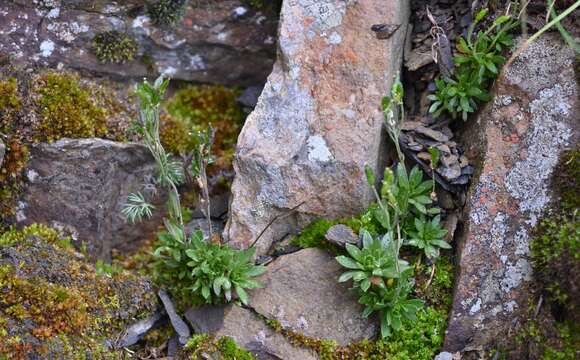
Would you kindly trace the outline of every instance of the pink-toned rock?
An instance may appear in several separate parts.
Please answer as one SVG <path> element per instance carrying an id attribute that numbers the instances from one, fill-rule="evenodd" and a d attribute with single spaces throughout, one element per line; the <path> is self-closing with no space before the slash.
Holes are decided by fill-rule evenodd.
<path id="1" fill-rule="evenodd" d="M 147 14 L 145 0 L 107 1 L 14 0 L 0 2 L 0 53 L 11 56 L 13 64 L 32 64 L 53 67 L 65 67 L 100 75 L 108 75 L 117 78 L 132 78 L 153 77 L 162 72 L 173 78 L 200 82 L 245 85 L 261 84 L 271 70 L 275 55 L 277 16 L 274 11 L 257 11 L 240 0 L 200 1 L 190 1 L 183 18 L 174 25 L 155 26 Z M 91 48 L 95 34 L 115 30 L 134 38 L 138 45 L 138 50 L 134 60 L 122 64 L 100 63 Z"/>
<path id="2" fill-rule="evenodd" d="M 468 130 L 469 143 L 481 157 L 480 169 L 468 195 L 464 231 L 459 249 L 460 267 L 444 348 L 449 352 L 488 350 L 514 338 L 520 325 L 529 317 L 528 303 L 533 277 L 532 269 L 529 259 L 530 232 L 540 216 L 548 209 L 553 195 L 549 184 L 561 152 L 571 144 L 577 143 L 579 118 L 578 87 L 574 72 L 574 54 L 555 33 L 543 37 L 533 44 L 511 64 L 497 82 L 495 98 L 484 109 Z"/>
<path id="3" fill-rule="evenodd" d="M 380 110 L 380 98 L 386 94 L 401 65 L 401 58 L 409 14 L 408 2 L 368 0 L 351 1 L 337 0 L 288 0 L 283 3 L 279 33 L 279 53 L 278 58 L 256 108 L 247 121 L 239 138 L 235 164 L 236 176 L 232 188 L 231 216 L 224 234 L 232 244 L 242 247 L 250 245 L 263 233 L 257 242 L 258 255 L 267 253 L 272 244 L 290 232 L 295 231 L 317 217 L 339 218 L 360 212 L 371 201 L 371 193 L 365 179 L 363 168 L 365 163 L 378 170 L 382 165 L 380 154 L 384 153 L 383 115 Z M 372 24 L 387 23 L 400 25 L 398 30 L 388 39 L 379 40 L 370 29 Z"/>

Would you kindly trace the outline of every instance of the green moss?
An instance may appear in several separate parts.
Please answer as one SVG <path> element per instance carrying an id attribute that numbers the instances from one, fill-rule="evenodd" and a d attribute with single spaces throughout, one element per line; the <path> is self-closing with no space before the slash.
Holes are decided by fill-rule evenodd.
<path id="1" fill-rule="evenodd" d="M 569 321 L 547 325 L 537 320 L 529 320 L 517 336 L 517 341 L 520 345 L 524 343 L 527 345 L 528 358 L 538 358 L 544 360 L 577 360 L 580 353 L 580 325 Z"/>
<path id="2" fill-rule="evenodd" d="M 298 236 L 294 238 L 291 242 L 293 245 L 298 246 L 302 248 L 314 248 L 330 249 L 332 245 L 327 242 L 325 235 L 329 228 L 336 224 L 336 222 L 331 221 L 324 219 L 320 219 L 313 222 L 304 228 Z"/>
<path id="3" fill-rule="evenodd" d="M 37 223 L 27 226 L 20 230 L 12 228 L 0 235 L 0 246 L 9 246 L 15 244 L 15 243 L 24 241 L 29 236 L 37 236 L 43 239 L 50 244 L 57 245 L 63 248 L 72 248 L 71 239 L 70 237 L 65 237 L 58 231 L 45 225 Z"/>
<path id="4" fill-rule="evenodd" d="M 354 343 L 344 347 L 338 346 L 333 340 L 311 338 L 297 332 L 283 328 L 277 321 L 269 319 L 265 321 L 272 329 L 286 337 L 293 345 L 308 348 L 315 352 L 321 360 L 373 360 L 394 359 L 407 360 L 405 359 L 430 360 L 439 352 L 443 342 L 447 319 L 447 309 L 438 310 L 432 307 L 428 307 L 417 313 L 418 320 L 411 324 L 407 323 L 397 332 L 387 339 L 382 339 L 374 341 L 364 340 L 358 343 Z"/>
<path id="5" fill-rule="evenodd" d="M 188 1 L 186 0 L 160 0 L 148 6 L 148 14 L 154 24 L 161 25 L 169 25 L 173 24 L 182 18 L 184 14 Z"/>
<path id="6" fill-rule="evenodd" d="M 0 82 L 0 131 L 5 133 L 9 131 L 14 121 L 14 118 L 21 108 L 21 100 L 18 91 L 18 86 L 16 78 L 12 77 Z"/>
<path id="7" fill-rule="evenodd" d="M 437 261 L 435 265 L 435 271 L 431 278 L 432 266 L 422 264 L 417 272 L 417 282 L 414 288 L 415 294 L 420 298 L 426 301 L 430 305 L 437 309 L 445 311 L 449 310 L 452 304 L 452 294 L 453 290 L 455 266 L 448 257 L 441 256 Z"/>
<path id="8" fill-rule="evenodd" d="M 80 86 L 78 77 L 70 74 L 60 74 L 51 72 L 43 75 L 38 79 L 38 85 L 35 90 L 39 97 L 37 104 L 40 110 L 42 120 L 37 130 L 37 140 L 52 142 L 64 137 L 76 138 L 103 137 L 107 134 L 107 110 L 97 105 L 88 89 Z"/>
<path id="9" fill-rule="evenodd" d="M 80 255 L 69 248 L 63 248 L 54 244 L 63 244 L 58 232 L 41 225 L 32 225 L 20 231 L 12 230 L 1 235 L 0 247 L 4 250 L 8 246 L 14 263 L 0 260 L 0 353 L 12 358 L 22 358 L 26 355 L 41 358 L 48 358 L 58 354 L 65 358 L 77 359 L 88 358 L 103 359 L 118 358 L 119 353 L 104 348 L 105 339 L 111 339 L 126 326 L 127 319 L 137 318 L 142 311 L 153 311 L 155 304 L 154 295 L 149 295 L 150 291 L 139 279 L 127 273 L 99 276 L 92 266 L 82 261 Z"/>
<path id="10" fill-rule="evenodd" d="M 111 31 L 103 32 L 96 35 L 93 39 L 92 44 L 92 48 L 99 61 L 102 63 L 122 63 L 133 60 L 137 50 L 137 43 L 126 34 L 113 30 Z"/>
<path id="11" fill-rule="evenodd" d="M 239 94 L 238 90 L 226 88 L 222 86 L 188 86 L 176 92 L 164 105 L 169 116 L 165 116 L 162 120 L 161 137 L 164 146 L 173 153 L 185 153 L 191 151 L 196 145 L 190 132 L 194 130 L 203 130 L 210 126 L 215 130 L 212 152 L 217 158 L 216 166 L 221 167 L 229 167 L 234 154 L 237 138 L 243 124 L 245 115 L 236 100 Z"/>
<path id="12" fill-rule="evenodd" d="M 579 287 L 580 275 L 580 223 L 578 217 L 578 213 L 580 186 L 578 179 L 580 179 L 580 150 L 576 150 L 565 153 L 556 172 L 558 176 L 554 178 L 552 186 L 560 195 L 561 201 L 553 212 L 540 221 L 539 225 L 534 230 L 534 234 L 531 244 L 531 259 L 537 276 L 541 281 L 549 296 L 549 300 L 563 307 L 568 314 L 577 314 L 580 309 L 578 297 L 580 293 Z"/>
<path id="13" fill-rule="evenodd" d="M 29 155 L 28 147 L 17 137 L 10 137 L 6 143 L 6 154 L 0 172 L 0 218 L 3 219 L 14 214 L 15 200 L 21 188 L 24 175 L 24 170 L 28 161 Z M 0 223 L 0 229 L 4 226 Z"/>
<path id="14" fill-rule="evenodd" d="M 249 352 L 239 347 L 231 337 L 223 337 L 217 340 L 206 334 L 198 334 L 191 337 L 184 348 L 187 358 L 192 360 L 205 359 L 204 354 L 210 354 L 217 355 L 220 360 L 255 360 L 256 358 Z"/>

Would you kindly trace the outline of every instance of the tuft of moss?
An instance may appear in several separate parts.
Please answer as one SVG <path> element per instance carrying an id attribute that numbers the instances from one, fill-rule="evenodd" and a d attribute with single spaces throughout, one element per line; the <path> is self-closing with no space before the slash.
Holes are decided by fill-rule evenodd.
<path id="1" fill-rule="evenodd" d="M 16 78 L 11 77 L 6 80 L 0 81 L 0 132 L 8 132 L 13 122 L 14 116 L 20 111 L 21 105 L 21 100 L 18 91 L 18 86 Z"/>
<path id="2" fill-rule="evenodd" d="M 51 142 L 64 137 L 76 138 L 103 137 L 107 135 L 107 110 L 97 105 L 88 89 L 81 87 L 77 76 L 69 74 L 61 74 L 49 72 L 41 76 L 38 80 L 36 91 L 39 97 L 37 102 L 42 118 L 37 130 L 37 140 Z"/>
<path id="3" fill-rule="evenodd" d="M 404 360 L 408 359 L 427 360 L 433 359 L 443 344 L 445 330 L 447 322 L 447 309 L 437 309 L 428 306 L 417 313 L 418 320 L 413 323 L 404 324 L 400 330 L 387 339 L 381 339 L 373 341 L 365 340 L 342 347 L 332 340 L 312 338 L 300 333 L 284 328 L 275 320 L 267 319 L 266 323 L 275 331 L 286 337 L 293 345 L 308 348 L 315 352 L 321 360 L 378 360 L 389 359 Z"/>
<path id="4" fill-rule="evenodd" d="M 92 48 L 96 56 L 101 63 L 122 63 L 133 60 L 138 48 L 136 42 L 126 34 L 113 30 L 104 32 L 95 35 L 92 42 Z"/>
<path id="5" fill-rule="evenodd" d="M 148 14 L 154 24 L 159 25 L 170 25 L 175 23 L 183 17 L 188 0 L 158 0 L 158 1 L 148 6 Z"/>
<path id="6" fill-rule="evenodd" d="M 6 143 L 6 154 L 0 172 L 0 218 L 4 218 L 9 216 L 14 215 L 15 201 L 16 196 L 20 190 L 24 174 L 24 170 L 28 161 L 29 155 L 28 147 L 17 137 L 11 137 Z"/>
<path id="7" fill-rule="evenodd" d="M 73 248 L 70 237 L 64 236 L 58 231 L 43 224 L 35 223 L 18 230 L 13 227 L 1 234 L 0 235 L 0 246 L 10 246 L 23 241 L 30 236 L 36 236 L 41 238 L 48 243 L 59 246 L 66 249 L 71 249 Z"/>
<path id="8" fill-rule="evenodd" d="M 105 341 L 114 337 L 116 332 L 124 330 L 128 319 L 134 319 L 154 310 L 156 306 L 155 296 L 146 282 L 128 273 L 121 273 L 105 276 L 98 275 L 94 267 L 82 260 L 82 256 L 70 248 L 62 248 L 63 241 L 55 230 L 36 224 L 19 231 L 13 230 L 3 234 L 0 245 L 0 269 L 0 353 L 10 358 L 91 358 L 106 359 L 119 358 L 119 352 L 104 348 Z"/>
<path id="9" fill-rule="evenodd" d="M 257 360 L 252 354 L 238 346 L 232 338 L 228 337 L 223 337 L 217 340 L 206 334 L 197 334 L 190 338 L 184 348 L 187 359 L 196 360 L 205 359 L 207 354 L 211 354 L 222 360 Z"/>

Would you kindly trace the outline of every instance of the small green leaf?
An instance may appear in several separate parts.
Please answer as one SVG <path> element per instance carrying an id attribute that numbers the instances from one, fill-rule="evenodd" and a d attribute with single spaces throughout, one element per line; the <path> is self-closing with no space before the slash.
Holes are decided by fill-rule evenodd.
<path id="1" fill-rule="evenodd" d="M 357 262 L 350 258 L 345 256 L 339 256 L 335 258 L 338 263 L 344 267 L 350 269 L 361 269 L 361 267 Z"/>

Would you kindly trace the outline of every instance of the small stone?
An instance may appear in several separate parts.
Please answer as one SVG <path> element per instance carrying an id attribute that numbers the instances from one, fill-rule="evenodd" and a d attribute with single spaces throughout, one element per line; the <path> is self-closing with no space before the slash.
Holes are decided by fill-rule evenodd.
<path id="1" fill-rule="evenodd" d="M 458 164 L 454 164 L 450 167 L 441 167 L 443 166 L 438 167 L 437 172 L 444 178 L 448 181 L 451 181 L 461 176 L 461 169 Z"/>
<path id="2" fill-rule="evenodd" d="M 422 126 L 423 126 L 423 123 L 419 121 L 406 121 L 402 123 L 401 128 L 404 131 L 412 131 L 416 129 L 417 127 Z"/>
<path id="3" fill-rule="evenodd" d="M 465 185 L 469 183 L 470 177 L 469 175 L 462 175 L 460 176 L 450 182 L 454 185 Z"/>
<path id="4" fill-rule="evenodd" d="M 454 360 L 454 355 L 448 352 L 442 352 L 435 356 L 434 360 Z"/>
<path id="5" fill-rule="evenodd" d="M 190 329 L 180 316 L 177 313 L 174 306 L 172 301 L 164 289 L 158 290 L 158 295 L 164 306 L 166 312 L 174 329 L 179 336 L 179 341 L 182 345 L 186 344 L 191 335 Z"/>
<path id="6" fill-rule="evenodd" d="M 157 311 L 144 319 L 140 320 L 128 327 L 125 333 L 121 339 L 117 343 L 116 348 L 121 348 L 131 346 L 137 343 L 141 338 L 144 335 L 156 325 L 157 323 L 164 315 L 161 311 Z"/>
<path id="7" fill-rule="evenodd" d="M 453 213 L 448 214 L 443 223 L 443 228 L 447 230 L 447 234 L 445 236 L 444 240 L 449 243 L 453 241 L 454 239 L 455 230 L 457 229 L 458 221 L 459 223 L 459 218 L 457 214 L 453 212 Z"/>
<path id="8" fill-rule="evenodd" d="M 448 145 L 444 144 L 440 144 L 442 145 L 437 145 L 436 147 L 440 152 L 448 154 L 451 154 L 451 151 Z"/>
<path id="9" fill-rule="evenodd" d="M 415 132 L 426 136 L 437 141 L 444 143 L 448 141 L 449 141 L 449 137 L 442 133 L 442 132 L 428 128 L 424 126 L 419 126 L 415 128 Z"/>
<path id="10" fill-rule="evenodd" d="M 469 165 L 469 161 L 466 155 L 461 155 L 459 159 L 459 163 L 462 168 Z"/>
<path id="11" fill-rule="evenodd" d="M 431 155 L 429 153 L 425 152 L 421 152 L 417 154 L 418 157 L 423 160 L 429 162 L 431 161 Z"/>
<path id="12" fill-rule="evenodd" d="M 350 227 L 342 224 L 337 224 L 328 229 L 325 235 L 326 240 L 331 243 L 343 248 L 348 244 L 356 245 L 359 243 L 359 239 L 357 235 L 353 231 Z"/>
<path id="13" fill-rule="evenodd" d="M 450 167 L 454 165 L 458 162 L 458 157 L 455 155 L 449 155 L 445 156 L 442 156 L 441 159 L 441 163 L 446 167 Z"/>
<path id="14" fill-rule="evenodd" d="M 461 174 L 464 175 L 472 175 L 474 173 L 475 169 L 473 166 L 469 165 L 462 167 Z"/>
<path id="15" fill-rule="evenodd" d="M 405 65 L 409 71 L 415 71 L 419 69 L 424 66 L 428 65 L 433 62 L 433 58 L 430 51 L 426 51 L 421 48 L 416 48 L 411 51 L 405 62 Z"/>

